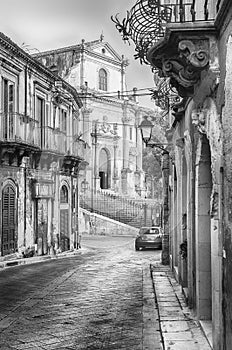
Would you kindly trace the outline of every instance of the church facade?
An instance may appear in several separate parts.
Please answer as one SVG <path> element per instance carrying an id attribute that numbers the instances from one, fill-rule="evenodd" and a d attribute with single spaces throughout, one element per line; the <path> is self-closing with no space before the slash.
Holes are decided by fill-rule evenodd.
<path id="1" fill-rule="evenodd" d="M 85 159 L 88 164 L 80 173 L 80 184 L 95 190 L 103 189 L 132 197 L 145 196 L 146 192 L 142 167 L 142 151 L 143 147 L 139 127 L 143 115 L 153 115 L 153 111 L 142 107 L 138 104 L 135 87 L 131 92 L 126 92 L 126 69 L 128 62 L 124 57 L 120 57 L 102 36 L 98 40 L 87 42 L 83 40 L 80 44 L 36 54 L 36 58 L 60 76 L 77 90 L 83 100 L 83 105 L 79 119 L 81 131 L 80 138 L 85 143 Z"/>

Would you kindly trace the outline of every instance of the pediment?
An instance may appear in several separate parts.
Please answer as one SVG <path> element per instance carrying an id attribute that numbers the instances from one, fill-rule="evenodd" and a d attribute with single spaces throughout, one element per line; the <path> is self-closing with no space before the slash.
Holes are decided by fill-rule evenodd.
<path id="1" fill-rule="evenodd" d="M 104 57 L 106 57 L 110 59 L 117 60 L 115 61 L 121 62 L 121 58 L 111 46 L 106 42 L 100 42 L 96 44 L 95 44 L 90 48 L 92 52 L 93 52 Z"/>

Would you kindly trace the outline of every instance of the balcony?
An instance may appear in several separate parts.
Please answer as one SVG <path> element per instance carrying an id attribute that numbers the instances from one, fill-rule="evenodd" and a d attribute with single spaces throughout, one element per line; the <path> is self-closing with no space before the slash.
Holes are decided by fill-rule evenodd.
<path id="1" fill-rule="evenodd" d="M 112 18 L 117 28 L 122 35 L 124 40 L 134 42 L 136 54 L 134 58 L 139 58 L 142 63 L 150 64 L 154 69 L 158 69 L 160 77 L 169 78 L 170 87 L 175 88 L 180 97 L 190 97 L 195 93 L 196 87 L 200 83 L 202 71 L 210 70 L 211 80 L 208 84 L 215 84 L 218 74 L 217 52 L 214 21 L 217 13 L 220 9 L 222 1 L 196 0 L 178 0 L 174 1 L 168 0 L 138 0 L 131 10 L 127 12 L 127 16 L 121 23 L 117 16 Z"/>
<path id="2" fill-rule="evenodd" d="M 0 141 L 2 142 L 15 143 L 19 143 L 31 146 L 39 147 L 39 136 L 37 131 L 38 127 L 37 122 L 33 119 L 28 116 L 23 115 L 18 113 L 1 113 L 0 126 Z"/>
<path id="3" fill-rule="evenodd" d="M 27 156 L 29 153 L 38 152 L 40 143 L 39 135 L 37 131 L 38 130 L 38 126 L 36 121 L 28 116 L 23 115 L 18 113 L 0 113 L 0 152 L 1 162 L 4 164 L 16 165 L 17 167 L 21 161 L 23 156 Z"/>
<path id="4" fill-rule="evenodd" d="M 49 169 L 51 162 L 61 159 L 61 160 L 72 157 L 73 159 L 72 164 L 80 161 L 84 154 L 84 144 L 77 140 L 73 140 L 73 136 L 67 137 L 66 133 L 57 128 L 56 129 L 47 126 L 41 129 L 39 121 L 19 113 L 0 113 L 0 158 L 2 163 L 6 165 L 12 165 L 19 166 L 23 157 L 25 156 L 34 155 L 37 166 L 40 164 L 42 168 L 46 166 Z"/>

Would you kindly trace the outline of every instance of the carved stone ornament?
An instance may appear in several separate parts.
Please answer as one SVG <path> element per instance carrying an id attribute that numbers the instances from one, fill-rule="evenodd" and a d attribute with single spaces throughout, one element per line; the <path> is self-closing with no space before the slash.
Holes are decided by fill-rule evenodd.
<path id="1" fill-rule="evenodd" d="M 178 47 L 180 54 L 181 57 L 185 57 L 187 61 L 193 68 L 201 70 L 205 68 L 209 63 L 209 42 L 206 40 L 183 40 L 179 42 L 179 46 Z"/>
<path id="2" fill-rule="evenodd" d="M 108 134 L 112 136 L 117 136 L 118 134 L 118 128 L 116 123 L 115 122 L 112 126 L 109 122 L 108 124 L 108 120 L 107 116 L 104 116 L 103 118 L 103 122 L 97 124 L 97 132 L 101 134 Z"/>
<path id="3" fill-rule="evenodd" d="M 170 77 L 170 85 L 176 88 L 178 94 L 182 97 L 191 97 L 194 93 L 194 88 L 201 78 L 201 72 L 209 68 L 210 54 L 210 38 L 203 38 L 189 37 L 188 33 L 182 34 L 178 37 L 173 35 L 167 36 L 166 40 L 148 53 L 148 59 L 152 65 L 158 68 L 161 72 L 162 76 L 166 77 Z"/>
<path id="4" fill-rule="evenodd" d="M 194 70 L 191 66 L 187 65 L 186 65 L 177 57 L 173 58 L 164 60 L 162 69 L 164 73 L 172 78 L 179 84 L 174 86 L 179 90 L 178 85 L 180 84 L 182 87 L 187 88 L 191 87 L 195 84 L 196 84 L 199 79 L 199 72 Z M 173 84 L 173 80 L 171 80 L 170 83 Z"/>

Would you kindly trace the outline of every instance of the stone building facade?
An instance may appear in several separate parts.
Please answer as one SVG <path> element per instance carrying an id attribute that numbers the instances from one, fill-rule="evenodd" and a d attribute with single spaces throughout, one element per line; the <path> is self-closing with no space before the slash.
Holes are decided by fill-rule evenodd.
<path id="1" fill-rule="evenodd" d="M 16 253 L 27 254 L 28 250 L 36 250 L 39 255 L 51 253 L 56 249 L 66 250 L 77 245 L 77 214 L 75 210 L 77 187 L 77 177 L 79 166 L 83 159 L 83 143 L 79 142 L 77 136 L 79 132 L 79 111 L 82 106 L 81 101 L 75 89 L 65 81 L 56 75 L 23 50 L 2 33 L 0 34 L 0 160 L 0 256 Z"/>
<path id="2" fill-rule="evenodd" d="M 81 114 L 81 137 L 86 146 L 85 157 L 89 164 L 80 174 L 80 183 L 84 183 L 94 190 L 102 189 L 124 194 L 131 197 L 145 196 L 144 173 L 142 169 L 142 143 L 139 129 L 138 129 L 142 116 L 155 114 L 152 110 L 141 107 L 137 101 L 136 89 L 127 93 L 126 88 L 126 69 L 128 62 L 124 57 L 120 57 L 101 34 L 100 40 L 88 42 L 83 41 L 79 44 L 40 53 L 35 55 L 43 64 L 56 72 L 79 92 L 83 100 L 83 106 Z"/>
<path id="3" fill-rule="evenodd" d="M 212 338 L 208 337 L 214 350 L 231 349 L 232 345 L 231 323 L 232 319 L 232 307 L 231 261 L 232 255 L 231 222 L 231 106 L 232 91 L 231 86 L 231 73 L 232 51 L 231 47 L 232 23 L 232 6 L 230 1 L 210 1 L 204 5 L 201 0 L 192 5 L 192 12 L 188 11 L 187 1 L 183 6 L 184 17 L 173 19 L 168 23 L 163 39 L 158 43 L 151 46 L 147 53 L 147 58 L 151 65 L 159 69 L 165 77 L 171 79 L 166 82 L 176 89 L 181 99 L 180 103 L 174 107 L 172 124 L 168 133 L 170 138 L 169 208 L 169 223 L 170 263 L 182 287 L 190 306 L 203 326 L 212 327 Z"/>

